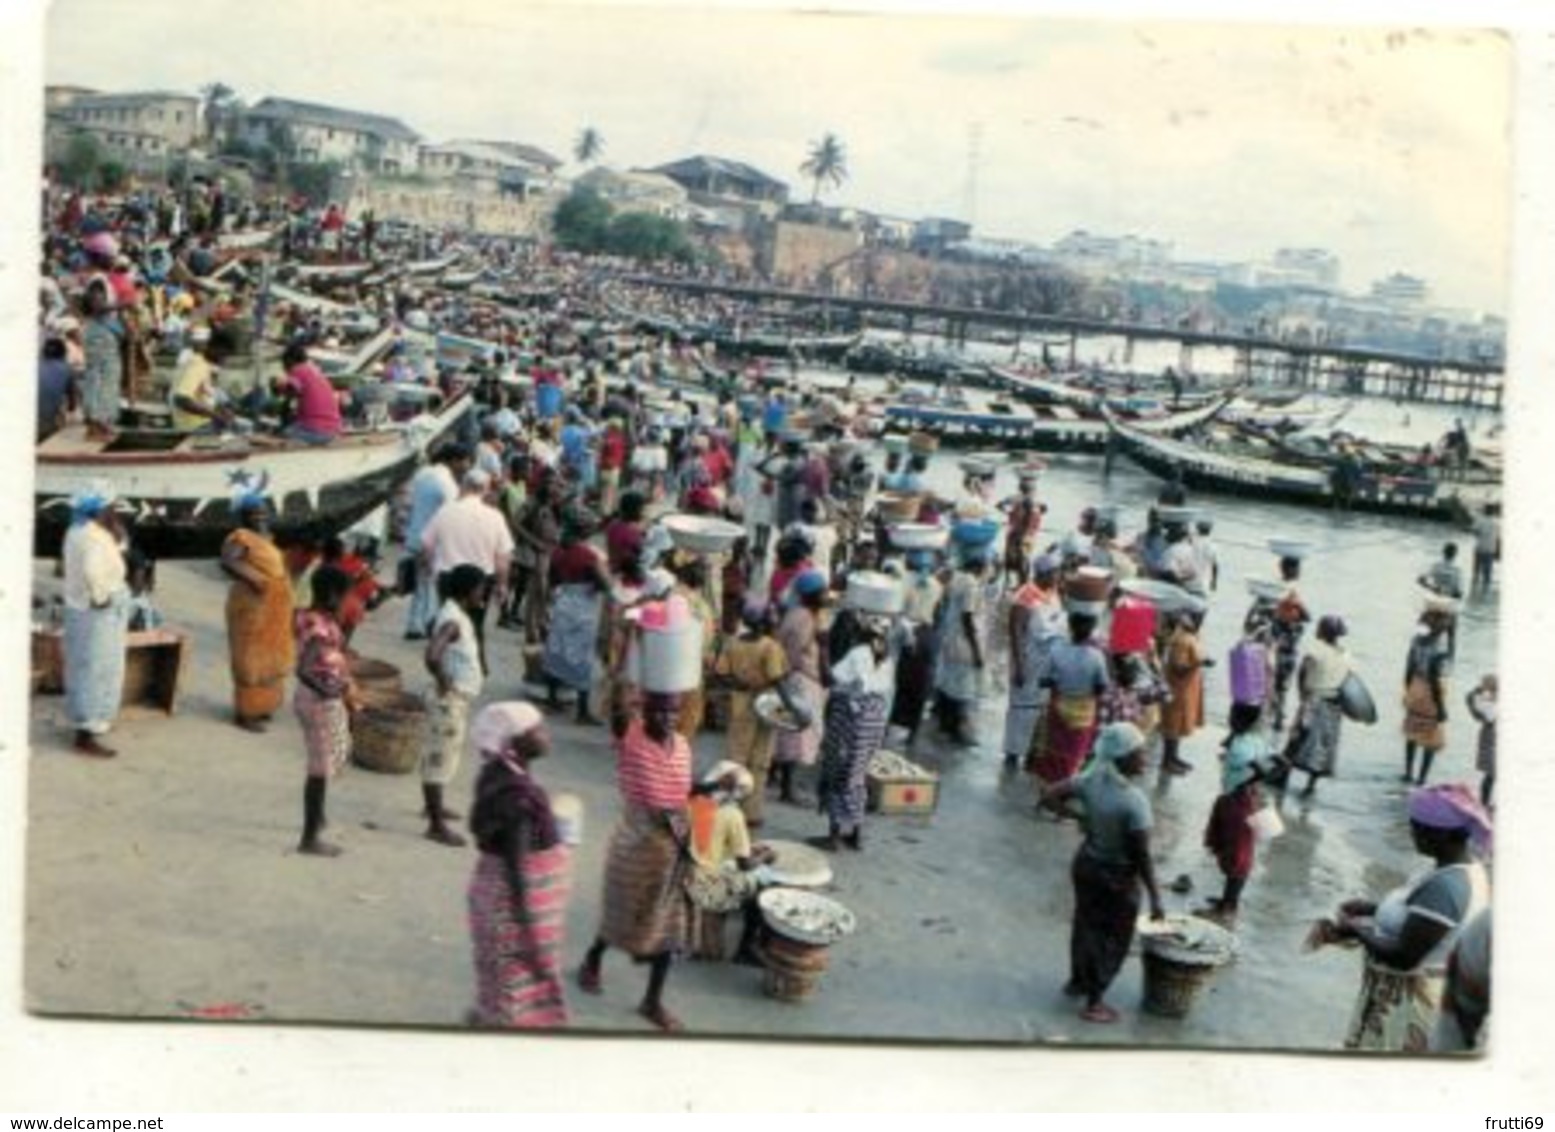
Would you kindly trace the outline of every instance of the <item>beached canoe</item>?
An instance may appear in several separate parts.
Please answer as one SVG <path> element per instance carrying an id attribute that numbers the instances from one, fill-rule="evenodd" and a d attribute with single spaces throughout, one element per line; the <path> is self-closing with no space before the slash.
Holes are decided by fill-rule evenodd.
<path id="1" fill-rule="evenodd" d="M 1109 425 L 1099 413 L 1064 405 L 1011 408 L 1001 411 L 959 409 L 936 406 L 891 403 L 883 408 L 884 427 L 890 431 L 922 431 L 934 435 L 949 447 L 980 446 L 1058 452 L 1103 452 L 1108 445 Z M 1151 434 L 1177 435 L 1210 422 L 1229 400 L 1228 394 L 1214 402 L 1178 413 L 1132 419 L 1133 424 Z"/>
<path id="2" fill-rule="evenodd" d="M 1226 390 L 1195 391 L 1174 396 L 1168 391 L 1095 388 L 1073 383 L 1062 375 L 1046 376 L 1027 374 L 996 366 L 986 366 L 986 378 L 976 383 L 1012 394 L 1032 404 L 1065 405 L 1093 413 L 1103 402 L 1119 413 L 1134 414 L 1152 409 L 1160 413 L 1189 411 L 1222 402 Z"/>
<path id="3" fill-rule="evenodd" d="M 1164 478 L 1179 481 L 1193 489 L 1290 503 L 1403 515 L 1461 523 L 1487 503 L 1499 503 L 1499 486 L 1448 484 L 1420 475 L 1393 475 L 1362 466 L 1346 491 L 1343 478 L 1332 469 L 1296 466 L 1264 458 L 1230 454 L 1143 429 L 1104 409 L 1103 416 L 1120 451 L 1140 466 Z"/>
<path id="4" fill-rule="evenodd" d="M 268 437 L 210 436 L 165 431 L 123 432 L 110 443 L 88 440 L 81 425 L 69 426 L 44 441 L 36 450 L 34 554 L 57 555 L 70 518 L 70 497 L 81 488 L 102 483 L 118 497 L 120 509 L 131 523 L 136 544 L 156 558 L 214 557 L 235 523 L 230 501 L 236 484 L 263 484 L 276 510 L 276 533 L 329 534 L 347 528 L 380 506 L 417 470 L 428 448 L 450 432 L 471 408 L 471 398 L 461 395 L 412 421 L 369 431 L 349 432 L 328 445 L 315 446 Z"/>

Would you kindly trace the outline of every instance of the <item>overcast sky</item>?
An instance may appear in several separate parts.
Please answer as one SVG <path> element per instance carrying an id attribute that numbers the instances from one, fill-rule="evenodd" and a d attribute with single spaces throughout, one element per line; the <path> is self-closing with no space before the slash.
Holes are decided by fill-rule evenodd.
<path id="1" fill-rule="evenodd" d="M 1448 29 L 1426 32 L 1284 26 L 753 12 L 377 0 L 315 5 L 295 1 L 54 0 L 48 19 L 46 80 L 114 90 L 163 86 L 188 91 L 219 78 L 250 101 L 273 94 L 394 115 L 431 140 L 470 136 L 530 141 L 568 159 L 577 132 L 587 124 L 603 132 L 609 165 L 653 165 L 700 151 L 746 160 L 809 196 L 798 169 L 809 143 L 831 130 L 845 142 L 851 179 L 824 199 L 897 214 L 971 216 L 980 234 L 1050 242 L 1074 228 L 1168 239 L 1181 259 L 1267 260 L 1278 246 L 1324 246 L 1342 255 L 1344 286 L 1356 290 L 1397 269 L 1426 277 L 1440 301 L 1505 311 L 1511 51 L 1498 35 Z"/>

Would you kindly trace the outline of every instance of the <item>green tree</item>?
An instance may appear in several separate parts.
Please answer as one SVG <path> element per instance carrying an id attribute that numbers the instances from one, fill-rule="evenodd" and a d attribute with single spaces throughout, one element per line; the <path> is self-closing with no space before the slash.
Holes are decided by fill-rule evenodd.
<path id="1" fill-rule="evenodd" d="M 209 144 L 214 144 L 222 130 L 235 117 L 236 105 L 236 92 L 228 85 L 219 81 L 214 81 L 201 87 L 199 92 L 202 100 L 201 113 L 205 141 Z"/>
<path id="2" fill-rule="evenodd" d="M 628 212 L 616 216 L 610 222 L 607 237 L 607 250 L 614 254 L 650 261 L 671 259 L 681 262 L 689 262 L 693 255 L 691 246 L 681 226 L 674 221 L 664 217 L 642 212 Z"/>
<path id="3" fill-rule="evenodd" d="M 304 162 L 289 162 L 284 165 L 285 181 L 290 191 L 302 195 L 311 205 L 320 206 L 330 201 L 336 177 L 340 168 L 338 163 L 331 161 L 322 163 Z"/>
<path id="4" fill-rule="evenodd" d="M 105 156 L 104 147 L 98 138 L 84 131 L 75 134 L 70 138 L 58 167 L 60 179 L 68 186 L 78 189 L 90 188 L 95 182 L 99 167 L 103 163 Z"/>
<path id="5" fill-rule="evenodd" d="M 597 161 L 604 151 L 605 145 L 603 135 L 595 128 L 591 126 L 583 129 L 579 134 L 574 146 L 574 155 L 577 161 L 581 164 L 587 165 Z"/>
<path id="6" fill-rule="evenodd" d="M 552 227 L 557 244 L 567 250 L 589 253 L 604 251 L 608 245 L 610 225 L 615 213 L 611 205 L 590 188 L 575 188 L 558 206 L 553 216 Z"/>
<path id="7" fill-rule="evenodd" d="M 128 180 L 128 173 L 124 164 L 119 161 L 111 159 L 103 162 L 96 169 L 97 188 L 101 191 L 107 193 L 115 192 L 124 187 Z"/>
<path id="8" fill-rule="evenodd" d="M 813 180 L 812 204 L 817 203 L 822 184 L 839 187 L 848 179 L 847 159 L 844 145 L 835 134 L 827 132 L 819 142 L 812 143 L 808 156 L 799 168 L 801 173 Z"/>

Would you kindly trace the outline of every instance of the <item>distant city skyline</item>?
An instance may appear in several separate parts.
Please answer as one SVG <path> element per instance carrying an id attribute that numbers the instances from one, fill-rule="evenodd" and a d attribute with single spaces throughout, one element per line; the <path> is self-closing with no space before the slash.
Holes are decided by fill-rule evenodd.
<path id="1" fill-rule="evenodd" d="M 583 127 L 600 130 L 607 165 L 644 168 L 702 152 L 744 160 L 809 196 L 800 166 L 811 143 L 831 131 L 846 144 L 850 180 L 821 200 L 892 215 L 964 217 L 973 185 L 977 234 L 1050 245 L 1074 229 L 1168 241 L 1178 259 L 1262 263 L 1283 247 L 1326 247 L 1342 260 L 1341 289 L 1358 295 L 1396 271 L 1426 279 L 1436 303 L 1505 313 L 1508 305 L 1510 48 L 1495 33 L 1195 24 L 1093 23 L 1039 18 L 857 15 L 464 3 L 437 12 L 412 0 L 366 0 L 318 12 L 291 0 L 262 5 L 56 0 L 47 15 L 45 80 L 116 90 L 167 88 L 190 91 L 220 79 L 250 103 L 269 95 L 395 116 L 432 142 L 475 137 L 528 141 L 567 160 Z"/>

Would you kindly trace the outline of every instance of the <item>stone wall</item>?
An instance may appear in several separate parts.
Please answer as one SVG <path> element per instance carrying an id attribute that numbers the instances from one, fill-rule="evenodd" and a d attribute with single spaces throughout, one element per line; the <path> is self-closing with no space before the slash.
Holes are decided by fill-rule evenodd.
<path id="1" fill-rule="evenodd" d="M 838 271 L 863 245 L 863 234 L 855 229 L 780 221 L 773 225 L 771 240 L 770 261 L 765 265 L 772 279 L 781 286 L 808 288 L 819 286 L 823 273 Z"/>
<path id="2" fill-rule="evenodd" d="M 546 234 L 555 202 L 548 197 L 538 196 L 523 200 L 514 196 L 472 190 L 445 185 L 426 185 L 389 181 L 370 181 L 357 186 L 350 197 L 347 215 L 354 219 L 370 208 L 380 221 L 393 219 L 433 228 L 450 228 L 487 234 L 539 238 Z"/>

